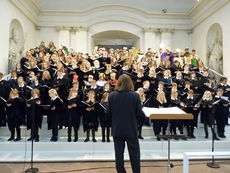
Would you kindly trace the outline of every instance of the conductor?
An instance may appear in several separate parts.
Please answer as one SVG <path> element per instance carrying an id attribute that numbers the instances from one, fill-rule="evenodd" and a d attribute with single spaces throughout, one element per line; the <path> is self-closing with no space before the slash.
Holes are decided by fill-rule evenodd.
<path id="1" fill-rule="evenodd" d="M 108 113 L 112 118 L 112 134 L 114 142 L 115 154 L 116 165 L 116 169 L 118 173 L 126 173 L 124 166 L 124 157 L 125 141 L 127 144 L 133 173 L 140 173 L 140 150 L 137 131 L 137 116 L 144 116 L 142 112 L 142 107 L 140 99 L 138 93 L 134 92 L 134 87 L 133 83 L 131 79 L 127 74 L 124 74 L 119 77 L 118 82 L 115 88 L 115 91 L 110 94 L 108 100 Z"/>

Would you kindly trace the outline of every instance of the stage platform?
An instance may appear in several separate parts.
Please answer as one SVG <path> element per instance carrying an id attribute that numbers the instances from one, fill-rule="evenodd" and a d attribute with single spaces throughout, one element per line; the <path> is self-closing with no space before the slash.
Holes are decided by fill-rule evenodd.
<path id="1" fill-rule="evenodd" d="M 114 161 L 114 148 L 112 138 L 110 143 L 106 142 L 102 144 L 101 137 L 101 128 L 96 134 L 97 144 L 90 141 L 86 143 L 84 141 L 85 137 L 85 133 L 83 133 L 82 128 L 79 131 L 79 142 L 67 142 L 67 129 L 59 130 L 59 142 L 53 142 L 49 141 L 52 132 L 47 130 L 46 123 L 43 123 L 43 128 L 40 132 L 40 142 L 34 142 L 34 162 L 44 162 L 83 161 Z M 0 162 L 19 162 L 30 161 L 31 149 L 31 141 L 26 141 L 30 135 L 30 131 L 28 131 L 22 126 L 22 140 L 18 142 L 8 142 L 7 140 L 10 134 L 7 127 L 2 127 L 0 130 Z M 206 151 L 210 152 L 212 143 L 211 138 L 211 133 L 209 130 L 209 139 L 204 139 L 204 130 L 201 123 L 199 128 L 195 130 L 196 139 L 180 140 L 171 140 L 171 158 L 175 160 L 182 160 L 184 152 Z M 140 140 L 141 156 L 141 160 L 166 160 L 167 156 L 168 142 L 165 140 L 157 141 L 153 131 L 151 127 L 143 127 L 143 134 L 144 140 Z M 215 151 L 230 151 L 230 126 L 226 126 L 226 139 L 220 138 L 220 141 L 215 141 Z M 125 160 L 128 160 L 128 153 L 126 148 L 125 155 Z M 201 157 L 196 159 L 207 159 L 203 157 Z M 42 121 L 45 122 L 46 120 Z"/>

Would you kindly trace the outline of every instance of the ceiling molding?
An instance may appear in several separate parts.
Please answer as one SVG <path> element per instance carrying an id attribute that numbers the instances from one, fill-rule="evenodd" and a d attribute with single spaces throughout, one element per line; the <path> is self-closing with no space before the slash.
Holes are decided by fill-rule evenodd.
<path id="1" fill-rule="evenodd" d="M 96 11 L 100 11 L 106 9 L 110 9 L 108 10 L 115 9 L 121 9 L 132 10 L 137 11 L 143 14 L 144 15 L 149 16 L 160 15 L 158 14 L 165 15 L 170 15 L 183 16 L 188 14 L 186 13 L 168 13 L 162 14 L 161 12 L 157 11 L 147 12 L 147 11 L 140 8 L 126 5 L 112 4 L 105 4 L 103 5 L 96 5 L 92 7 L 87 8 L 82 10 L 59 10 L 39 9 L 41 10 L 41 14 L 44 13 L 68 13 L 76 15 L 81 15 L 83 13 L 91 12 Z"/>
<path id="2" fill-rule="evenodd" d="M 198 11 L 202 9 L 207 2 L 205 1 L 211 1 L 209 0 L 201 0 L 196 4 L 194 4 L 196 5 L 192 7 L 188 12 L 188 16 L 190 17 L 198 12 Z"/>
<path id="3" fill-rule="evenodd" d="M 37 15 L 36 13 L 27 1 L 19 0 L 9 0 L 10 3 L 16 8 L 27 18 L 35 25 L 37 24 L 38 13 Z"/>
<path id="4" fill-rule="evenodd" d="M 39 20 L 39 26 L 44 27 L 53 26 L 57 26 L 61 25 L 70 26 L 74 25 L 91 27 L 92 26 L 103 23 L 110 22 L 115 22 L 128 23 L 136 26 L 140 28 L 152 27 L 165 28 L 169 28 L 173 29 L 174 28 L 178 30 L 185 30 L 190 29 L 190 24 L 181 22 L 182 23 L 176 23 L 175 25 L 175 20 L 167 22 L 168 23 L 162 22 L 161 24 L 158 20 L 158 22 L 150 23 L 144 22 L 144 21 L 137 18 L 123 16 L 105 15 L 107 16 L 92 18 L 90 18 L 86 20 L 83 21 L 85 22 L 71 21 L 72 20 L 68 21 L 64 19 L 66 18 L 58 18 L 61 19 L 57 21 L 49 20 Z"/>
<path id="5" fill-rule="evenodd" d="M 188 19 L 188 17 L 187 13 L 167 13 L 163 14 L 159 12 L 147 12 L 141 9 L 129 6 L 123 5 L 119 5 L 115 4 L 113 5 L 109 5 L 97 6 L 89 8 L 82 10 L 41 10 L 40 16 L 77 16 L 84 16 L 92 14 L 97 12 L 106 11 L 117 10 L 121 11 L 123 10 L 127 12 L 132 12 L 130 13 L 138 14 L 147 18 L 164 18 L 182 19 Z"/>
<path id="6" fill-rule="evenodd" d="M 30 3 L 32 8 L 36 11 L 37 15 L 40 15 L 41 11 L 41 9 L 39 3 L 38 4 L 37 0 L 26 0 L 28 4 L 29 3 Z"/>
<path id="7" fill-rule="evenodd" d="M 87 27 L 104 22 L 113 21 L 126 22 L 144 28 L 148 27 L 163 28 L 175 28 L 175 30 L 190 30 L 197 26 L 209 17 L 214 14 L 219 10 L 225 5 L 230 2 L 230 0 L 202 0 L 198 3 L 186 13 L 167 13 L 163 14 L 160 12 L 155 11 L 149 12 L 140 8 L 136 7 L 132 7 L 128 5 L 108 4 L 98 6 L 90 7 L 86 9 L 82 10 L 45 10 L 41 8 L 37 0 L 9 0 L 12 4 L 36 26 L 45 27 L 53 27 L 63 25 L 72 26 L 73 24 L 75 25 Z M 115 20 L 118 16 L 113 14 L 115 16 L 111 17 L 110 15 L 100 16 L 99 12 L 101 11 L 111 13 L 111 12 L 118 13 L 120 19 Z M 91 15 L 90 17 L 85 19 L 83 23 L 82 20 L 77 21 L 76 18 L 71 21 L 70 17 L 76 16 L 80 18 Z M 127 12 L 131 14 L 135 14 L 137 16 L 128 16 L 122 15 L 121 11 Z M 60 20 L 56 21 L 48 18 L 50 16 L 56 16 L 60 18 Z M 157 19 L 168 19 L 173 21 L 166 22 L 163 20 L 159 23 L 154 20 Z M 98 13 L 99 14 L 96 18 L 92 18 L 93 15 Z M 145 21 L 141 20 L 146 17 Z M 109 21 L 108 16 L 110 16 L 110 20 Z M 64 19 L 70 19 L 65 21 Z"/>
<path id="8" fill-rule="evenodd" d="M 201 23 L 208 18 L 213 15 L 221 9 L 227 4 L 230 2 L 230 0 L 203 0 L 199 7 L 194 11 L 190 14 L 191 22 L 191 28 L 193 29 Z"/>

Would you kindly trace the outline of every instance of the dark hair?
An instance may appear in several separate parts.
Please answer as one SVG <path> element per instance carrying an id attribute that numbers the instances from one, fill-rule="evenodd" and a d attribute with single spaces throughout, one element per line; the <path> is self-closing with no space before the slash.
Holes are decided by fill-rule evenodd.
<path id="1" fill-rule="evenodd" d="M 125 91 L 134 91 L 134 87 L 133 82 L 129 75 L 125 74 L 122 74 L 119 78 L 117 84 L 115 88 L 115 91 L 120 91 L 118 92 Z"/>
<path id="2" fill-rule="evenodd" d="M 227 80 L 227 78 L 225 77 L 221 77 L 220 80 L 220 82 L 224 82 L 222 81 Z"/>

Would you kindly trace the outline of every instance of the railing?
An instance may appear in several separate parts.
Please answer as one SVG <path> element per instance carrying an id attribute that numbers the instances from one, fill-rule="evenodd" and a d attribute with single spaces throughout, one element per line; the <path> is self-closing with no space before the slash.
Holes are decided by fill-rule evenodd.
<path id="1" fill-rule="evenodd" d="M 209 75 L 211 79 L 211 81 L 213 85 L 213 86 L 215 89 L 218 85 L 221 77 L 225 77 L 223 75 L 212 69 L 206 66 L 204 67 L 209 71 Z"/>
<path id="2" fill-rule="evenodd" d="M 4 80 L 8 81 L 11 77 L 11 73 L 9 73 L 9 74 L 3 77 L 2 80 Z"/>
<path id="3" fill-rule="evenodd" d="M 206 69 L 221 77 L 225 77 L 223 75 L 210 68 L 206 66 L 205 67 Z"/>

